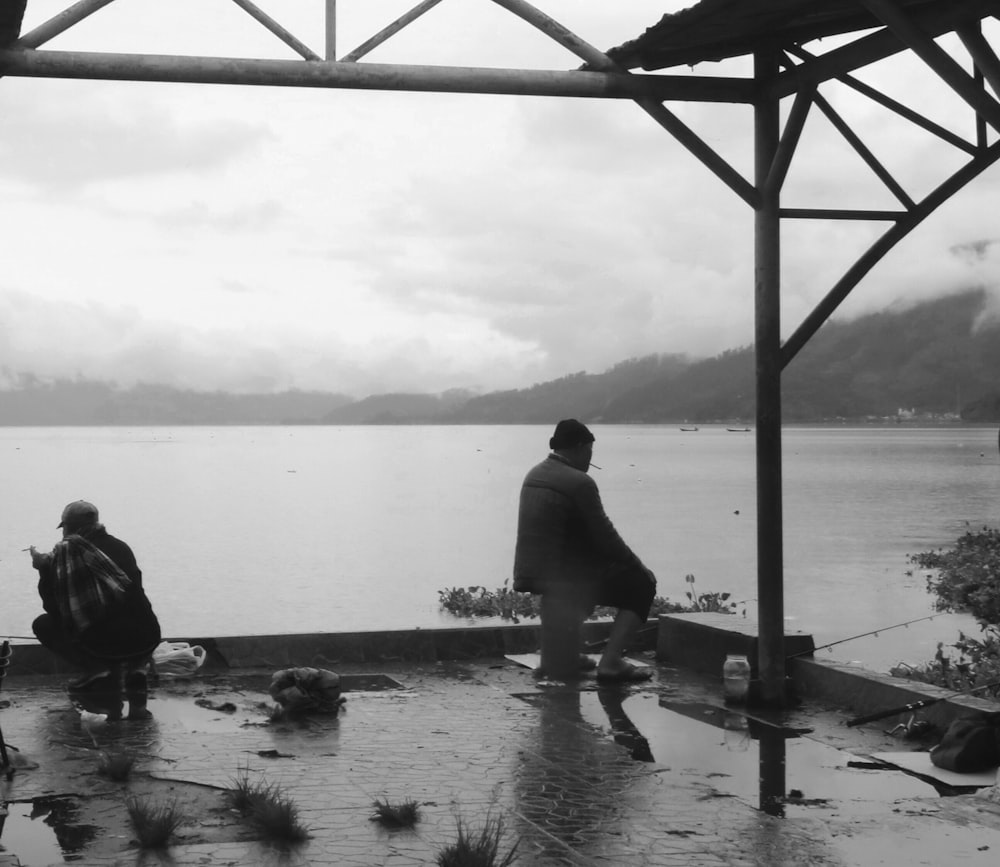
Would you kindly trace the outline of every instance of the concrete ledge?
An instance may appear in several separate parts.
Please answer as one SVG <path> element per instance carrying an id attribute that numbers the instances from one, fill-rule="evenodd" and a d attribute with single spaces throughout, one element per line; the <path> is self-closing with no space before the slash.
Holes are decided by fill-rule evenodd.
<path id="1" fill-rule="evenodd" d="M 753 677 L 757 677 L 757 622 L 753 619 L 730 614 L 706 612 L 702 613 L 660 615 L 656 649 L 657 659 L 704 673 L 722 676 L 722 668 L 728 654 L 745 654 L 750 662 Z M 785 634 L 785 652 L 789 655 L 811 651 L 815 646 L 812 636 L 799 633 Z"/>
<path id="2" fill-rule="evenodd" d="M 203 646 L 207 653 L 204 671 L 239 668 L 280 668 L 294 666 L 328 667 L 348 664 L 459 660 L 538 651 L 540 644 L 540 624 L 533 623 L 507 626 L 339 633 L 286 634 L 212 637 L 188 636 L 167 639 Z M 37 642 L 14 643 L 8 675 L 68 674 L 75 672 Z M 583 628 L 583 640 L 589 643 L 607 638 L 610 626 L 609 622 L 587 622 Z"/>
<path id="3" fill-rule="evenodd" d="M 946 728 L 956 718 L 1000 711 L 1000 706 L 997 702 L 970 696 L 952 696 L 954 691 L 893 676 L 833 661 L 808 658 L 800 658 L 791 661 L 790 672 L 796 693 L 805 698 L 824 701 L 853 712 L 854 718 L 882 712 L 924 700 L 935 700 L 935 704 L 919 709 L 919 715 L 940 729 Z M 888 729 L 900 722 L 905 722 L 915 710 L 878 719 L 868 724 Z"/>

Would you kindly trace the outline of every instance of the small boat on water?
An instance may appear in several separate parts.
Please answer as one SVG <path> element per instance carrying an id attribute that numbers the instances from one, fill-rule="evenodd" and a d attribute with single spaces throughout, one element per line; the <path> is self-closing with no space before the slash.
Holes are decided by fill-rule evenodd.
<path id="1" fill-rule="evenodd" d="M 750 427 L 744 427 L 742 428 L 727 428 L 727 431 L 732 432 L 750 432 Z"/>
<path id="2" fill-rule="evenodd" d="M 697 431 L 700 429 L 696 426 L 692 427 L 683 427 L 683 426 L 679 428 L 681 431 L 690 432 Z"/>

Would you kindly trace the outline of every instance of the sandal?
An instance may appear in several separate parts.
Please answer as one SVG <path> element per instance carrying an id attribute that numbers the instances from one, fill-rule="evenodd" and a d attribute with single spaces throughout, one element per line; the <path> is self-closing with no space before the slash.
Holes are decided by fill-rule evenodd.
<path id="1" fill-rule="evenodd" d="M 634 665 L 626 663 L 624 667 L 618 671 L 612 672 L 604 672 L 598 671 L 596 676 L 598 681 L 605 682 L 640 682 L 648 680 L 652 677 L 652 669 L 648 668 L 640 668 Z"/>

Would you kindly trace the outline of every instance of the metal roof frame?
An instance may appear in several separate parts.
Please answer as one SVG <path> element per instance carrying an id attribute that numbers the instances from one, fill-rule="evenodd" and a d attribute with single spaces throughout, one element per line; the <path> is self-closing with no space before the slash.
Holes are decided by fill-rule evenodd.
<path id="1" fill-rule="evenodd" d="M 337 0 L 325 1 L 324 54 L 315 52 L 249 0 L 231 0 L 303 59 L 297 60 L 173 56 L 48 50 L 43 45 L 115 0 L 80 0 L 29 33 L 19 35 L 25 0 L 10 0 L 0 10 L 0 77 L 37 77 L 500 94 L 633 100 L 755 211 L 755 315 L 758 628 L 758 667 L 761 703 L 781 705 L 787 697 L 784 640 L 781 412 L 781 372 L 878 261 L 944 202 L 1000 159 L 1000 60 L 982 30 L 982 21 L 1000 14 L 1000 0 L 706 0 L 664 19 L 634 40 L 604 53 L 523 0 L 492 0 L 536 28 L 584 62 L 570 71 L 374 64 L 358 61 L 442 1 L 425 0 L 356 48 L 336 59 Z M 886 232 L 853 263 L 813 311 L 783 343 L 780 334 L 780 225 L 791 219 L 854 220 L 887 224 Z M 900 204 L 894 209 L 783 208 L 781 192 L 811 109 L 821 111 Z M 848 87 L 953 146 L 967 161 L 921 200 L 911 196 L 818 90 L 833 81 Z M 913 53 L 967 105 L 976 131 L 972 139 L 935 122 L 853 77 L 855 71 L 904 50 Z M 753 106 L 754 177 L 747 180 L 663 103 L 670 101 L 707 102 Z M 740 56 L 754 58 L 753 75 L 740 77 L 632 73 L 633 68 L 655 70 Z M 949 32 L 957 34 L 972 64 L 969 72 L 934 39 Z M 821 55 L 806 48 L 805 42 L 838 34 L 847 42 Z M 783 128 L 780 122 L 780 102 L 793 101 Z"/>

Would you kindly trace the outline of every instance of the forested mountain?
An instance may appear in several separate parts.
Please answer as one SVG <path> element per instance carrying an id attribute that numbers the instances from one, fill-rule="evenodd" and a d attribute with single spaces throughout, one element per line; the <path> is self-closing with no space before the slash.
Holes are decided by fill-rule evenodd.
<path id="1" fill-rule="evenodd" d="M 783 374 L 783 416 L 786 421 L 863 420 L 897 417 L 959 417 L 970 422 L 1000 420 L 1000 318 L 980 322 L 986 308 L 986 292 L 976 290 L 927 302 L 904 310 L 889 310 L 845 322 L 830 320 L 790 364 Z M 450 420 L 466 422 L 533 422 L 575 415 L 581 419 L 611 423 L 638 422 L 680 422 L 703 423 L 753 420 L 755 402 L 754 354 L 751 347 L 730 350 L 710 359 L 686 363 L 676 356 L 657 356 L 624 363 L 599 376 L 580 374 L 513 392 L 498 392 L 468 401 Z"/>
<path id="2" fill-rule="evenodd" d="M 0 425 L 215 424 L 353 424 L 426 423 L 459 424 L 550 423 L 565 416 L 606 423 L 650 422 L 750 422 L 754 417 L 754 360 L 752 347 L 732 349 L 710 359 L 692 360 L 678 354 L 660 354 L 626 360 L 599 374 L 580 372 L 525 388 L 477 395 L 458 389 L 439 394 L 379 394 L 356 400 L 338 393 L 293 391 L 249 395 L 181 390 L 159 385 L 139 385 L 125 390 L 112 384 L 82 380 L 44 382 L 28 374 L 0 394 Z M 986 292 L 977 290 L 850 320 L 828 322 L 792 362 L 783 374 L 783 418 L 787 422 L 860 421 L 904 417 L 1000 421 L 1000 317 L 986 318 Z"/>
<path id="3" fill-rule="evenodd" d="M 829 321 L 788 366 L 782 375 L 783 417 L 785 421 L 858 420 L 903 416 L 958 416 L 969 421 L 1000 420 L 1000 319 L 977 325 L 985 308 L 985 292 L 973 291 L 927 302 L 903 311 L 884 311 L 847 322 Z M 754 412 L 754 359 L 751 347 L 726 352 L 709 360 L 693 363 L 677 376 L 667 377 L 629 390 L 610 401 L 600 418 L 607 422 L 638 421 L 652 422 L 685 420 L 700 422 L 752 419 Z"/>

